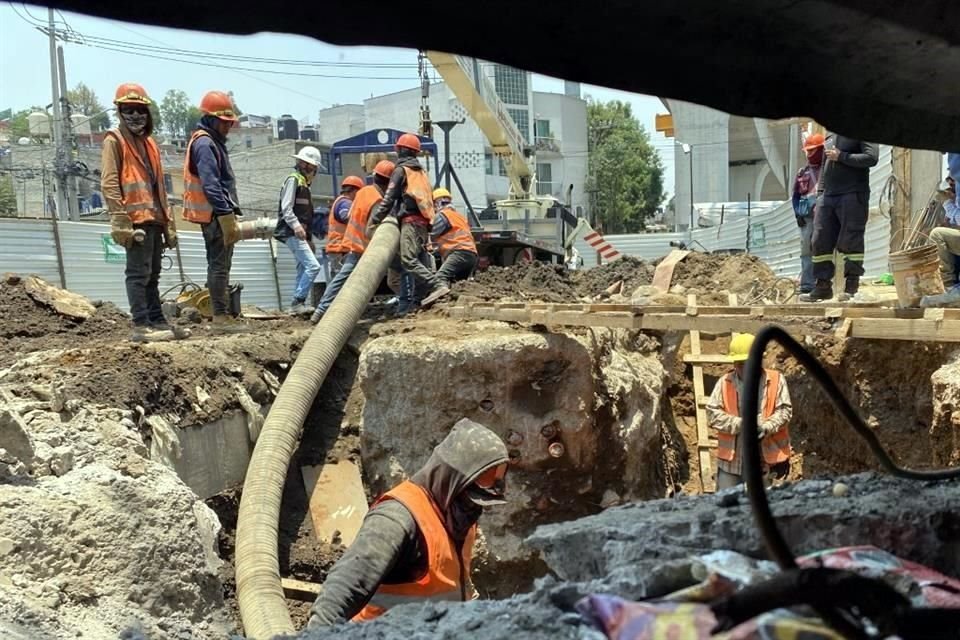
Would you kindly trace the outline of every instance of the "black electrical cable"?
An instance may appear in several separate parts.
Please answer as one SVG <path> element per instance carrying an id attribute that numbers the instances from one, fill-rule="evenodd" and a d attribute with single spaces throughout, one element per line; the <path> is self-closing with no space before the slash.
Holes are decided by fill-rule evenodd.
<path id="1" fill-rule="evenodd" d="M 836 409 L 866 442 L 885 470 L 895 476 L 908 479 L 930 481 L 960 478 L 960 468 L 919 471 L 902 468 L 892 461 L 873 432 L 864 422 L 817 359 L 780 327 L 771 325 L 761 329 L 756 335 L 744 368 L 743 392 L 740 396 L 741 436 L 744 477 L 753 514 L 765 546 L 769 554 L 785 572 L 797 569 L 796 559 L 777 526 L 764 488 L 759 433 L 758 417 L 763 356 L 768 344 L 775 341 L 787 350 L 813 377 L 821 386 Z M 814 606 L 825 621 L 848 638 L 862 638 L 864 633 L 846 611 L 834 607 Z"/>

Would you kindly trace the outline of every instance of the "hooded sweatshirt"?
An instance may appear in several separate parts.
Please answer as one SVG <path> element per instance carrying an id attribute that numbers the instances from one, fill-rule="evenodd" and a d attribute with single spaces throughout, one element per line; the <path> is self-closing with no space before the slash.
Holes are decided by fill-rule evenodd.
<path id="1" fill-rule="evenodd" d="M 393 584 L 407 583 L 418 579 L 427 569 L 426 544 L 411 513 L 398 500 L 383 500 L 369 511 L 355 540 L 328 575 L 320 595 L 312 606 L 310 624 L 311 628 L 351 619 L 365 606 L 382 583 Z M 463 541 L 470 526 L 476 523 L 482 509 L 470 499 L 476 498 L 485 503 L 503 502 L 502 495 L 480 492 L 470 486 L 484 471 L 508 461 L 507 450 L 501 439 L 492 431 L 480 424 L 465 418 L 457 423 L 446 437 L 434 450 L 426 464 L 410 480 L 426 490 L 442 513 L 448 532 L 454 540 Z"/>
<path id="2" fill-rule="evenodd" d="M 190 171 L 199 177 L 204 194 L 214 210 L 214 215 L 231 214 L 238 205 L 235 177 L 230 162 L 226 144 L 226 138 L 217 131 L 215 124 L 216 118 L 210 115 L 203 115 L 197 129 L 203 129 L 209 136 L 200 137 L 191 145 Z"/>
<path id="3" fill-rule="evenodd" d="M 123 195 L 120 180 L 121 165 L 123 154 L 120 143 L 111 134 L 104 137 L 101 160 L 101 190 L 108 209 L 111 213 L 124 212 Z M 144 140 L 152 134 L 152 116 L 148 115 L 147 125 L 143 136 L 134 136 L 120 117 L 118 129 L 123 137 L 137 152 L 144 161 L 145 166 L 150 170 L 150 164 L 147 160 L 147 152 Z M 155 208 L 166 217 L 169 211 L 165 186 L 162 176 L 152 176 L 152 188 L 155 200 Z M 166 220 L 156 220 L 151 224 L 163 224 Z"/>
<path id="4" fill-rule="evenodd" d="M 421 215 L 416 203 L 410 195 L 406 194 L 407 180 L 404 168 L 422 172 L 424 169 L 415 155 L 407 155 L 399 158 L 384 194 L 384 197 L 371 216 L 372 224 L 378 224 L 395 211 L 398 219 L 404 219 L 415 224 L 427 225 L 428 221 Z"/>

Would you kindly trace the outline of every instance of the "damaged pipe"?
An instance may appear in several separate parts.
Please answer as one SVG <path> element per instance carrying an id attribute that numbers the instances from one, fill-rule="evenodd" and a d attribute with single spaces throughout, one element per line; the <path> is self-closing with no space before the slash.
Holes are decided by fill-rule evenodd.
<path id="1" fill-rule="evenodd" d="M 304 422 L 319 388 L 385 274 L 399 244 L 399 230 L 395 219 L 389 216 L 376 230 L 366 250 L 335 301 L 311 334 L 285 380 L 264 423 L 248 467 L 238 515 L 236 557 L 236 581 L 241 618 L 248 638 L 266 640 L 280 634 L 292 634 L 295 630 L 289 615 L 280 581 L 278 551 L 278 528 L 283 488 L 291 458 L 297 446 Z"/>

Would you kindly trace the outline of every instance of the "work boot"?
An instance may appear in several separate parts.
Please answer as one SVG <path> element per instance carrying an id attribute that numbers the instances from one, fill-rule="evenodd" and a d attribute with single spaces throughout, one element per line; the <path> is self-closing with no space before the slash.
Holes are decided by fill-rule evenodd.
<path id="1" fill-rule="evenodd" d="M 232 334 L 248 332 L 249 328 L 246 323 L 230 315 L 214 315 L 210 327 L 211 332 L 215 334 Z"/>
<path id="2" fill-rule="evenodd" d="M 450 288 L 441 284 L 436 287 L 431 293 L 422 300 L 421 305 L 422 308 L 427 308 L 451 292 Z"/>
<path id="3" fill-rule="evenodd" d="M 798 299 L 802 302 L 818 302 L 831 299 L 833 296 L 832 284 L 828 281 L 818 280 L 814 288 L 811 292 L 805 294 L 801 294 Z"/>
<path id="4" fill-rule="evenodd" d="M 846 302 L 852 299 L 857 294 L 859 287 L 859 278 L 846 278 L 845 283 L 844 292 L 838 295 L 837 300 L 840 302 Z"/>
<path id="5" fill-rule="evenodd" d="M 289 310 L 289 314 L 296 316 L 303 315 L 307 314 L 311 312 L 311 307 L 307 306 L 303 300 L 297 301 L 295 300 L 291 305 Z"/>
<path id="6" fill-rule="evenodd" d="M 147 342 L 154 342 L 171 341 L 176 339 L 174 334 L 170 329 L 165 330 L 157 329 L 148 324 L 146 325 L 135 325 L 130 339 L 134 342 L 146 343 Z"/>
<path id="7" fill-rule="evenodd" d="M 925 296 L 921 299 L 920 306 L 925 308 L 936 307 L 960 307 L 960 284 L 957 284 L 944 293 L 936 295 Z"/>

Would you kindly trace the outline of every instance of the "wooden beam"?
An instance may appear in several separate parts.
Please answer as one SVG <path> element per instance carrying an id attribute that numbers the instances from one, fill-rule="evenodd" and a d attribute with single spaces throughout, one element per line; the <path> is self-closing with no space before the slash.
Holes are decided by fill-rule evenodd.
<path id="1" fill-rule="evenodd" d="M 709 435 L 706 410 L 702 404 L 705 394 L 702 366 L 695 364 L 692 369 L 696 411 L 696 421 L 701 487 L 705 493 L 713 474 L 709 444 Z M 695 358 L 701 357 L 700 331 L 696 330 L 690 330 L 690 355 Z M 687 300 L 687 306 L 695 312 L 697 304 L 695 295 L 691 294 Z"/>
<path id="2" fill-rule="evenodd" d="M 285 597 L 295 600 L 306 602 L 312 602 L 318 597 L 322 590 L 322 585 L 312 583 L 290 578 L 281 578 L 281 584 Z"/>
<path id="3" fill-rule="evenodd" d="M 729 355 L 725 354 L 705 354 L 695 355 L 691 353 L 689 354 L 684 354 L 683 359 L 684 363 L 705 364 L 729 364 L 733 362 Z"/>
<path id="4" fill-rule="evenodd" d="M 921 319 L 892 319 L 863 318 L 851 320 L 852 324 L 849 337 L 858 338 L 900 340 L 950 342 L 960 342 L 960 320 L 944 320 L 940 321 Z"/>
<path id="5" fill-rule="evenodd" d="M 332 543 L 337 537 L 342 545 L 349 546 L 356 537 L 368 508 L 365 492 L 359 467 L 351 461 L 346 459 L 333 463 L 327 463 L 322 466 L 305 466 L 301 469 L 306 490 L 309 500 L 309 511 L 317 539 Z"/>

